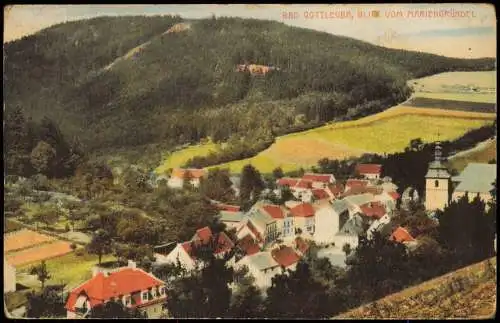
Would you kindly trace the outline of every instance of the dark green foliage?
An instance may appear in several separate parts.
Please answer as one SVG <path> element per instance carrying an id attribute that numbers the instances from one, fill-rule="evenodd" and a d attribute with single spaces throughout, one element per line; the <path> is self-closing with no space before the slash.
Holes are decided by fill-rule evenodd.
<path id="1" fill-rule="evenodd" d="M 35 292 L 33 291 L 27 294 L 27 301 L 28 299 L 26 315 L 29 318 L 36 318 L 47 317 L 60 318 L 66 316 L 66 311 L 62 297 L 58 294 L 62 292 L 56 289 L 50 288 L 42 288 L 42 292 Z"/>
<path id="2" fill-rule="evenodd" d="M 202 195 L 206 196 L 211 199 L 222 202 L 234 202 L 235 197 L 235 193 L 232 187 L 232 183 L 230 179 L 228 170 L 215 168 L 209 171 L 207 179 L 202 181 L 200 187 L 200 191 Z"/>
<path id="3" fill-rule="evenodd" d="M 135 309 L 130 309 L 125 307 L 122 302 L 116 301 L 111 301 L 104 304 L 97 305 L 92 308 L 87 318 L 111 319 L 124 318 L 146 318 L 145 314 L 144 314 L 139 311 Z"/>
<path id="4" fill-rule="evenodd" d="M 439 228 L 438 226 L 440 243 L 449 251 L 453 254 L 453 262 L 459 265 L 465 265 L 483 260 L 494 255 L 493 242 L 495 235 L 496 229 L 494 225 L 495 218 L 485 212 L 485 204 L 477 195 L 471 203 L 467 194 L 457 201 L 453 201 L 442 211 L 438 212 Z"/>
<path id="5" fill-rule="evenodd" d="M 30 274 L 32 275 L 36 275 L 38 280 L 40 281 L 42 290 L 44 289 L 45 282 L 49 279 L 51 278 L 51 276 L 47 269 L 47 267 L 45 261 L 42 261 L 39 265 L 33 266 L 30 270 Z"/>
<path id="6" fill-rule="evenodd" d="M 255 169 L 252 165 L 248 164 L 243 167 L 241 177 L 240 192 L 239 196 L 241 205 L 243 209 L 247 209 L 256 202 L 264 188 L 264 183 L 262 179 L 259 171 Z"/>
<path id="7" fill-rule="evenodd" d="M 234 133 L 264 147 L 266 141 L 257 138 L 254 129 L 271 129 L 274 136 L 319 125 L 327 121 L 358 117 L 380 111 L 410 96 L 405 80 L 451 70 L 490 70 L 494 68 L 494 59 L 465 60 L 379 47 L 357 40 L 289 26 L 276 22 L 234 18 L 205 19 L 192 22 L 190 30 L 161 35 L 174 24 L 181 21 L 181 17 L 103 17 L 56 25 L 31 36 L 6 44 L 5 84 L 6 112 L 19 105 L 36 121 L 46 115 L 55 120 L 67 136 L 79 136 L 89 150 L 119 148 L 169 141 L 173 144 L 192 142 L 210 136 L 216 141 L 226 141 Z M 235 72 L 236 65 L 244 62 L 276 66 L 281 68 L 264 76 L 252 76 L 248 73 Z M 150 44 L 129 58 L 118 60 L 109 70 L 102 69 L 135 47 L 151 40 Z"/>
<path id="8" fill-rule="evenodd" d="M 102 229 L 94 233 L 91 242 L 87 245 L 87 249 L 89 253 L 97 254 L 99 259 L 98 258 L 98 263 L 100 266 L 103 255 L 111 252 L 112 248 L 112 239 L 109 233 Z"/>

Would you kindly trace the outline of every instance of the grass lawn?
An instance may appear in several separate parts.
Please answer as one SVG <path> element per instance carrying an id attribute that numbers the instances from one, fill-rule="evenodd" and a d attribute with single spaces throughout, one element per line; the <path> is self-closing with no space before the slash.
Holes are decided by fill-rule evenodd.
<path id="1" fill-rule="evenodd" d="M 416 92 L 412 95 L 415 97 L 422 97 L 427 98 L 448 100 L 461 101 L 471 102 L 486 103 L 496 103 L 495 93 L 465 93 L 443 92 Z"/>
<path id="2" fill-rule="evenodd" d="M 92 277 L 91 269 L 98 263 L 98 256 L 89 254 L 84 252 L 82 256 L 78 256 L 73 252 L 63 256 L 47 260 L 46 264 L 49 272 L 52 277 L 46 283 L 46 285 L 59 284 L 66 284 L 68 289 L 74 288 L 86 280 Z M 27 264 L 16 268 L 18 274 L 21 273 L 28 273 L 33 264 Z M 26 282 L 26 285 L 33 288 L 39 289 L 40 285 L 39 281 L 35 280 L 34 281 Z M 106 255 L 102 257 L 102 262 L 117 260 L 113 255 Z"/>

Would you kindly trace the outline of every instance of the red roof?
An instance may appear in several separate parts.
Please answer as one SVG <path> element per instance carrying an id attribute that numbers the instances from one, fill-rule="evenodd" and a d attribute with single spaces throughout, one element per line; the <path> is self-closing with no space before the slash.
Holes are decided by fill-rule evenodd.
<path id="1" fill-rule="evenodd" d="M 335 184 L 337 185 L 329 185 L 328 187 L 330 191 L 333 195 L 337 195 L 343 192 L 344 190 L 344 189 L 343 185 L 339 184 Z"/>
<path id="2" fill-rule="evenodd" d="M 315 212 L 313 207 L 311 204 L 307 203 L 302 203 L 294 207 L 290 210 L 293 216 L 298 217 L 307 217 L 314 216 Z"/>
<path id="3" fill-rule="evenodd" d="M 317 199 L 323 199 L 330 198 L 330 195 L 325 191 L 327 190 L 321 189 L 314 189 L 312 190 L 313 196 Z"/>
<path id="4" fill-rule="evenodd" d="M 376 195 L 381 194 L 383 190 L 382 188 L 378 187 L 363 187 L 355 186 L 348 189 L 344 194 L 343 192 L 343 196 L 357 195 L 366 193 L 370 193 Z"/>
<path id="5" fill-rule="evenodd" d="M 396 192 L 388 192 L 389 195 L 395 200 L 399 199 L 400 195 Z"/>
<path id="6" fill-rule="evenodd" d="M 252 255 L 260 251 L 260 249 L 258 245 L 251 236 L 251 235 L 248 234 L 243 238 L 238 241 L 238 245 L 246 254 L 247 255 Z"/>
<path id="7" fill-rule="evenodd" d="M 147 273 L 140 269 L 124 268 L 118 271 L 113 272 L 106 276 L 102 273 L 99 273 L 95 276 L 80 286 L 72 290 L 64 308 L 70 311 L 75 311 L 74 307 L 77 299 L 83 293 L 88 297 L 91 307 L 101 304 L 113 298 L 145 290 L 157 286 L 164 285 L 164 282 Z M 136 301 L 135 306 L 144 305 L 139 297 Z"/>
<path id="8" fill-rule="evenodd" d="M 282 178 L 277 180 L 277 185 L 283 186 L 287 186 L 291 187 L 296 185 L 299 181 L 301 179 L 293 178 Z"/>
<path id="9" fill-rule="evenodd" d="M 360 206 L 361 211 L 367 216 L 372 217 L 378 219 L 384 216 L 386 213 L 385 207 L 377 203 L 372 203 L 372 205 L 371 206 L 367 204 Z"/>
<path id="10" fill-rule="evenodd" d="M 205 170 L 201 169 L 185 169 L 177 168 L 172 171 L 171 177 L 174 177 L 183 179 L 187 177 L 188 176 L 192 178 L 199 178 L 204 177 L 206 173 Z"/>
<path id="11" fill-rule="evenodd" d="M 181 245 L 189 256 L 193 258 L 192 251 L 193 246 L 200 242 L 205 245 L 212 241 L 214 237 L 209 227 L 205 227 L 198 230 L 193 240 L 184 242 Z M 234 243 L 231 240 L 223 231 L 218 234 L 218 240 L 214 247 L 215 249 L 214 254 L 219 254 L 230 250 L 234 247 Z M 198 239 L 195 238 L 198 237 Z"/>
<path id="12" fill-rule="evenodd" d="M 297 249 L 303 254 L 309 249 L 309 244 L 304 241 L 301 237 L 296 237 L 295 240 L 295 244 Z"/>
<path id="13" fill-rule="evenodd" d="M 239 212 L 240 210 L 240 206 L 231 205 L 219 203 L 214 203 L 215 207 L 219 210 L 231 212 Z"/>
<path id="14" fill-rule="evenodd" d="M 274 260 L 279 264 L 284 267 L 288 267 L 296 263 L 300 260 L 300 257 L 292 248 L 288 247 L 281 247 L 271 251 L 271 254 Z"/>
<path id="15" fill-rule="evenodd" d="M 312 188 L 312 181 L 301 179 L 295 186 L 295 187 L 300 188 Z"/>
<path id="16" fill-rule="evenodd" d="M 305 180 L 317 182 L 321 182 L 326 183 L 330 182 L 330 180 L 332 176 L 331 174 L 321 174 L 307 173 L 303 175 L 302 179 Z"/>
<path id="17" fill-rule="evenodd" d="M 404 242 L 414 241 L 415 240 L 411 235 L 406 229 L 402 227 L 398 227 L 392 234 L 390 238 L 390 239 L 401 243 Z"/>
<path id="18" fill-rule="evenodd" d="M 262 207 L 272 218 L 277 219 L 283 219 L 285 216 L 285 214 L 281 207 L 276 205 L 272 205 L 268 204 L 269 205 L 265 205 Z"/>
<path id="19" fill-rule="evenodd" d="M 346 187 L 352 188 L 355 187 L 365 187 L 368 185 L 369 181 L 367 180 L 349 179 L 346 182 Z"/>
<path id="20" fill-rule="evenodd" d="M 359 174 L 379 174 L 380 176 L 382 165 L 378 164 L 358 164 L 356 167 L 356 172 Z"/>

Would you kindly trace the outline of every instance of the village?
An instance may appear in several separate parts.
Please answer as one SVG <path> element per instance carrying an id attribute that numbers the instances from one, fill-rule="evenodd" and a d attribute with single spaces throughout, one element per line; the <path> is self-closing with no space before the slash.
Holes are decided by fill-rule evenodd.
<path id="1" fill-rule="evenodd" d="M 419 237 L 411 234 L 407 228 L 395 224 L 392 220 L 397 209 L 409 209 L 412 204 L 423 203 L 416 191 L 410 187 L 400 196 L 398 188 L 389 177 L 382 177 L 382 166 L 378 164 L 356 164 L 354 176 L 342 182 L 337 180 L 333 174 L 306 173 L 301 177 L 283 177 L 276 180 L 276 188 L 271 192 L 280 199 L 288 195 L 288 199 L 279 205 L 262 197 L 245 212 L 238 206 L 210 200 L 211 204 L 219 210 L 218 221 L 224 225 L 224 231 L 214 232 L 209 226 L 199 228 L 189 241 L 175 241 L 154 247 L 154 261 L 152 266 L 177 265 L 189 272 L 203 265 L 203 261 L 196 256 L 194 248 L 209 245 L 216 259 L 231 255 L 226 264 L 236 270 L 246 267 L 253 278 L 255 286 L 265 295 L 267 289 L 272 286 L 272 278 L 286 270 L 294 270 L 301 259 L 305 257 L 313 244 L 319 257 L 328 259 L 332 266 L 345 267 L 348 259 L 354 257 L 361 236 L 371 239 L 376 234 L 404 245 L 409 253 L 419 245 Z M 134 261 L 129 260 L 127 266 L 118 268 L 107 268 L 100 266 L 91 266 L 92 278 L 69 291 L 65 307 L 68 318 L 82 318 L 87 316 L 93 307 L 114 299 L 122 302 L 125 307 L 134 308 L 152 318 L 167 317 L 165 303 L 168 299 L 166 292 L 169 283 L 154 276 L 150 270 L 140 269 Z M 451 200 L 456 200 L 468 193 L 470 200 L 477 195 L 485 202 L 490 201 L 491 179 L 496 177 L 496 165 L 470 163 L 459 176 L 452 177 L 443 165 L 441 149 L 438 142 L 435 149 L 434 161 L 430 162 L 426 179 L 425 206 L 431 219 L 434 211 L 446 207 Z M 188 184 L 196 190 L 208 173 L 201 169 L 174 169 L 166 184 L 173 189 L 182 190 Z M 5 236 L 7 248 L 21 250 L 23 246 L 9 247 L 16 244 L 43 243 L 47 236 L 33 232 L 29 238 L 34 241 L 18 241 L 22 236 Z M 6 272 L 4 278 L 4 292 L 10 292 L 16 289 L 16 269 L 6 261 Z M 233 188 L 238 195 L 238 179 L 233 178 Z M 56 251 L 56 242 L 46 247 Z M 272 190 L 267 189 L 262 193 L 263 197 Z"/>

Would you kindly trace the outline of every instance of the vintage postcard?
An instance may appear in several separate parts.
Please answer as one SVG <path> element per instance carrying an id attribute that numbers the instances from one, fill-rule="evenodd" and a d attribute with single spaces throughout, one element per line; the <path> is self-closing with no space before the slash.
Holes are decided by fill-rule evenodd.
<path id="1" fill-rule="evenodd" d="M 497 174 L 496 53 L 496 16 L 493 4 L 312 4 L 72 5 L 13 5 L 4 7 L 4 240 L 4 315 L 10 318 L 100 318 L 181 319 L 185 318 L 356 319 L 476 319 L 496 316 L 496 178 Z"/>

